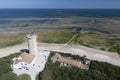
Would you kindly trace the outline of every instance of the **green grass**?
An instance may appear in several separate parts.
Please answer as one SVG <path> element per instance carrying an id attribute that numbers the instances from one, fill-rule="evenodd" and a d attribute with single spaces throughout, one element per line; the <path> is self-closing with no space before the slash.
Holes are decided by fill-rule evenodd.
<path id="1" fill-rule="evenodd" d="M 37 75 L 35 80 L 40 80 L 39 77 L 39 75 Z"/>
<path id="2" fill-rule="evenodd" d="M 72 31 L 66 30 L 44 30 L 40 31 L 36 34 L 38 34 L 38 40 L 39 42 L 52 43 L 67 43 L 65 42 L 69 41 L 69 39 L 71 39 L 73 35 L 71 32 Z"/>
<path id="3" fill-rule="evenodd" d="M 38 36 L 38 42 L 53 43 L 65 43 L 70 40 L 73 35 L 71 32 L 72 31 L 66 30 L 57 30 L 47 29 L 45 30 L 36 31 L 36 33 Z M 22 33 L 12 33 L 0 34 L 0 48 L 11 46 L 15 45 L 20 44 L 26 41 L 26 35 L 30 33 L 30 31 Z"/>
<path id="4" fill-rule="evenodd" d="M 83 45 L 89 47 L 98 49 L 112 52 L 116 52 L 116 45 L 115 47 L 116 43 L 117 45 L 116 40 L 119 40 L 120 38 L 120 34 L 109 34 L 103 33 L 92 31 L 85 31 L 81 33 L 80 36 L 77 36 L 77 44 Z M 36 31 L 36 32 L 38 36 L 37 40 L 39 41 L 37 42 L 52 43 L 67 43 L 69 40 L 72 44 L 73 41 L 73 45 L 75 43 L 74 39 L 71 38 L 75 38 L 72 36 L 76 36 L 71 32 L 74 30 L 60 29 L 41 29 L 43 30 Z M 30 34 L 30 31 L 22 33 L 16 33 L 4 34 L 0 34 L 0 48 L 4 47 L 11 46 L 23 43 L 25 40 L 26 42 L 26 36 L 29 32 Z"/>
<path id="5" fill-rule="evenodd" d="M 17 75 L 13 73 L 11 68 L 10 65 L 12 64 L 12 60 L 13 58 L 18 56 L 19 54 L 20 53 L 16 53 L 11 55 L 10 55 L 6 57 L 0 58 L 0 80 L 16 80 L 17 76 Z"/>
<path id="6" fill-rule="evenodd" d="M 0 48 L 11 46 L 23 43 L 25 40 L 25 34 L 23 33 L 9 33 L 11 34 L 7 33 L 5 34 L 0 34 Z"/>
<path id="7" fill-rule="evenodd" d="M 30 76 L 26 74 L 25 74 L 18 76 L 16 80 L 31 80 Z"/>
<path id="8" fill-rule="evenodd" d="M 16 80 L 17 76 L 17 75 L 12 72 L 7 72 L 9 73 L 6 73 L 1 76 L 0 75 L 0 80 Z"/>
<path id="9" fill-rule="evenodd" d="M 107 34 L 103 33 L 105 34 L 97 32 L 91 32 L 87 31 L 82 33 L 81 32 L 79 39 L 79 44 L 89 47 L 98 49 L 103 50 L 104 50 L 112 52 L 117 52 L 115 44 L 116 46 L 117 42 L 113 39 L 119 38 L 120 36 L 119 34 L 113 34 L 115 35 L 111 34 Z M 111 39 L 112 36 L 112 41 Z"/>

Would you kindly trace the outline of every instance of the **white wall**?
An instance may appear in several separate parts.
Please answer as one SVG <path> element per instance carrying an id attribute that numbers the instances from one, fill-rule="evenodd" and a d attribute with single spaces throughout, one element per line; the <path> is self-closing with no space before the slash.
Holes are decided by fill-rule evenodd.
<path id="1" fill-rule="evenodd" d="M 30 64 L 29 64 L 25 62 L 21 62 L 17 64 L 14 64 L 13 63 L 12 68 L 17 69 L 25 67 L 30 68 Z M 21 65 L 22 64 L 24 65 Z M 26 64 L 28 65 L 25 65 Z"/>
<path id="2" fill-rule="evenodd" d="M 36 41 L 37 36 L 35 35 L 29 35 L 31 34 L 27 35 L 28 42 L 28 46 L 30 53 L 32 53 L 36 55 L 37 56 L 38 55 L 38 51 L 37 40 Z"/>

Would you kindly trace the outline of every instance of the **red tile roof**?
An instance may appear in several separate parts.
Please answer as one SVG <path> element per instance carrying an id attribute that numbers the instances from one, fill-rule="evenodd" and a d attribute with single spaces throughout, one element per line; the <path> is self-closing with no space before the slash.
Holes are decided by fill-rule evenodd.
<path id="1" fill-rule="evenodd" d="M 82 63 L 81 62 L 81 61 L 71 59 L 64 57 L 63 57 L 59 54 L 57 53 L 50 59 L 54 60 L 64 63 L 69 64 L 74 66 L 84 68 L 82 69 L 87 69 L 90 68 L 86 65 Z"/>
<path id="2" fill-rule="evenodd" d="M 20 62 L 25 62 L 30 64 L 33 60 L 35 57 L 35 55 L 30 53 L 31 54 L 27 53 L 23 53 L 18 57 L 22 58 L 14 63 L 16 64 Z"/>

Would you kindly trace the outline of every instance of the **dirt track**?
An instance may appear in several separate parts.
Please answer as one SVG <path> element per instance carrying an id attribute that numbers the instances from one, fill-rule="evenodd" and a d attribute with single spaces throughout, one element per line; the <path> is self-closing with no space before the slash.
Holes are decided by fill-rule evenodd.
<path id="1" fill-rule="evenodd" d="M 78 45 L 68 46 L 65 44 L 51 44 L 43 43 L 39 43 L 39 50 L 45 50 L 56 51 L 60 52 L 69 53 L 77 55 L 82 55 L 80 56 L 86 55 L 87 58 L 94 60 L 106 62 L 111 63 L 111 64 L 120 66 L 120 58 L 118 54 L 116 53 L 114 53 L 103 51 L 98 50 L 82 46 Z M 18 52 L 22 49 L 26 49 L 27 47 L 27 43 L 23 43 L 25 44 L 22 44 L 10 47 L 5 48 L 1 48 L 0 51 L 0 58 L 6 56 L 7 56 L 13 53 Z"/>

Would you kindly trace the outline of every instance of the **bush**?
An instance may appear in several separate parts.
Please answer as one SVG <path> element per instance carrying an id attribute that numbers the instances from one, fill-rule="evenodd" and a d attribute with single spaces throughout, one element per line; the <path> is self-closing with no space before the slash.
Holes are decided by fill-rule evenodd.
<path id="1" fill-rule="evenodd" d="M 109 50 L 111 52 L 117 52 L 117 47 L 118 46 L 114 45 L 110 47 Z"/>
<path id="2" fill-rule="evenodd" d="M 16 75 L 12 73 L 12 70 L 10 66 L 12 63 L 12 58 L 13 58 L 19 55 L 19 53 L 15 53 L 17 54 L 13 54 L 6 57 L 0 58 L 0 80 L 16 80 Z"/>
<path id="3" fill-rule="evenodd" d="M 18 55 L 20 54 L 18 53 L 14 54 L 13 54 L 9 56 L 2 58 L 0 58 L 0 76 L 3 74 L 7 73 L 13 70 L 11 68 L 10 66 L 12 63 L 12 58 L 13 58 Z"/>
<path id="4" fill-rule="evenodd" d="M 105 51 L 105 48 L 101 48 L 99 49 Z"/>

